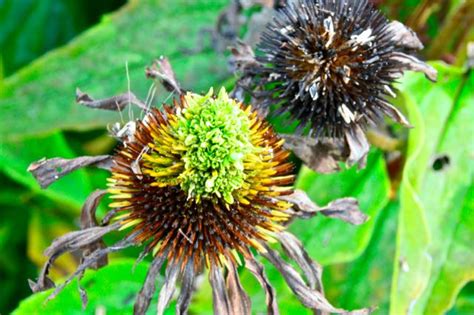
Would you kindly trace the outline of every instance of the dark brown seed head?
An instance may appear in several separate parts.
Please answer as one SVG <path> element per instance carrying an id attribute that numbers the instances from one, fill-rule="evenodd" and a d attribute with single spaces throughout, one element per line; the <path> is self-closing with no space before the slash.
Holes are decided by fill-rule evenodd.
<path id="1" fill-rule="evenodd" d="M 259 67 L 254 69 L 256 90 L 267 96 L 264 106 L 279 105 L 278 113 L 288 112 L 292 118 L 300 122 L 299 129 L 308 129 L 310 135 L 319 136 L 342 137 L 346 131 L 357 125 L 364 127 L 380 120 L 384 113 L 394 110 L 386 101 L 386 97 L 394 94 L 390 86 L 401 74 L 404 69 L 405 53 L 410 53 L 423 47 L 414 34 L 397 22 L 390 22 L 366 0 L 294 0 L 278 11 L 276 16 L 262 35 L 258 50 Z M 404 43 L 400 33 L 410 34 L 410 43 Z M 402 58 L 396 58 L 396 53 L 401 53 Z"/>

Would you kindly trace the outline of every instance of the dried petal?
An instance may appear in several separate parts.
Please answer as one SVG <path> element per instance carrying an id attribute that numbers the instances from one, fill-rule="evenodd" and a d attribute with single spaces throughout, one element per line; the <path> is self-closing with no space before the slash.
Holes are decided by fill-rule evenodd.
<path id="1" fill-rule="evenodd" d="M 161 84 L 169 91 L 175 93 L 179 95 L 183 94 L 185 91 L 181 88 L 179 83 L 176 78 L 176 76 L 168 59 L 162 56 L 159 59 L 154 61 L 151 67 L 146 68 L 146 76 L 149 78 L 156 79 L 160 80 Z"/>
<path id="2" fill-rule="evenodd" d="M 222 271 L 218 266 L 212 266 L 209 272 L 209 280 L 212 288 L 213 300 L 213 307 L 215 315 L 233 315 L 230 301 L 228 296 Z"/>
<path id="3" fill-rule="evenodd" d="M 349 167 L 358 164 L 359 169 L 365 168 L 368 153 L 370 148 L 367 138 L 360 126 L 356 126 L 352 129 L 345 130 L 345 139 L 347 142 L 349 149 L 349 156 L 346 163 Z"/>
<path id="4" fill-rule="evenodd" d="M 226 283 L 231 307 L 231 314 L 251 315 L 251 302 L 249 297 L 244 290 L 240 282 L 238 273 L 236 268 L 232 263 L 229 269 L 228 267 L 228 272 L 227 279 Z"/>
<path id="5" fill-rule="evenodd" d="M 353 313 L 345 310 L 336 308 L 330 304 L 322 294 L 306 285 L 306 284 L 295 269 L 289 264 L 284 261 L 277 252 L 265 245 L 264 245 L 267 251 L 261 254 L 265 257 L 277 268 L 285 279 L 286 282 L 298 299 L 307 307 L 315 310 L 319 310 L 325 312 L 341 314 L 349 314 Z M 359 314 L 369 314 L 371 310 L 367 309 L 355 311 Z"/>
<path id="6" fill-rule="evenodd" d="M 392 52 L 389 56 L 390 59 L 399 62 L 401 66 L 400 70 L 409 70 L 424 73 L 427 78 L 435 83 L 437 80 L 437 70 L 428 64 L 420 60 L 413 56 L 400 52 Z"/>
<path id="7" fill-rule="evenodd" d="M 267 311 L 268 315 L 279 315 L 279 311 L 277 302 L 276 298 L 276 294 L 275 290 L 269 281 L 267 276 L 265 272 L 264 266 L 254 258 L 255 257 L 251 254 L 247 257 L 245 257 L 245 266 L 255 277 L 258 281 L 265 292 L 266 299 Z"/>
<path id="8" fill-rule="evenodd" d="M 311 289 L 315 289 L 323 294 L 323 287 L 321 279 L 322 275 L 322 270 L 321 266 L 311 259 L 300 241 L 292 234 L 288 232 L 278 232 L 278 238 L 284 250 L 288 257 L 295 261 L 298 265 L 303 271 L 306 277 L 308 282 Z"/>
<path id="9" fill-rule="evenodd" d="M 189 260 L 184 270 L 183 275 L 180 293 L 176 305 L 176 315 L 186 315 L 188 311 L 189 305 L 191 301 L 192 295 L 194 288 L 194 282 L 196 274 L 195 273 L 193 260 Z"/>
<path id="10" fill-rule="evenodd" d="M 93 166 L 110 171 L 112 159 L 110 155 L 101 155 L 99 156 L 87 156 L 71 159 L 56 158 L 46 159 L 42 159 L 29 165 L 27 170 L 33 174 L 37 181 L 43 189 L 47 188 L 51 184 L 62 177 L 77 169 L 88 166 Z"/>
<path id="11" fill-rule="evenodd" d="M 281 199 L 293 203 L 293 215 L 304 218 L 310 218 L 319 213 L 329 217 L 341 219 L 342 220 L 355 225 L 360 225 L 368 220 L 368 216 L 361 212 L 357 200 L 353 198 L 346 198 L 336 199 L 324 207 L 320 207 L 311 200 L 303 190 L 296 189 L 293 194 L 279 197 Z"/>
<path id="12" fill-rule="evenodd" d="M 134 305 L 134 315 L 141 315 L 145 314 L 150 304 L 151 299 L 156 289 L 156 280 L 160 272 L 162 266 L 165 260 L 165 256 L 158 256 L 160 257 L 155 257 L 149 269 L 144 283 L 138 295 Z"/>
<path id="13" fill-rule="evenodd" d="M 343 140 L 327 138 L 317 139 L 309 137 L 297 135 L 281 135 L 285 140 L 285 147 L 293 151 L 297 157 L 301 159 L 308 168 L 320 173 L 332 173 L 340 170 L 338 162 L 347 160 L 348 155 L 347 148 Z"/>
<path id="14" fill-rule="evenodd" d="M 91 108 L 97 109 L 101 109 L 115 111 L 122 111 L 126 106 L 131 104 L 135 105 L 143 110 L 147 110 L 146 104 L 137 98 L 133 93 L 129 92 L 108 98 L 102 99 L 97 99 L 92 98 L 89 94 L 82 92 L 78 87 L 76 90 L 76 102 L 79 104 L 84 105 Z"/>
<path id="15" fill-rule="evenodd" d="M 171 299 L 176 288 L 176 283 L 180 266 L 179 264 L 172 264 L 167 265 L 164 284 L 160 292 L 157 307 L 157 315 L 163 315 L 165 310 L 169 303 Z"/>
<path id="16" fill-rule="evenodd" d="M 84 229 L 98 226 L 96 216 L 96 210 L 100 202 L 107 192 L 106 190 L 96 190 L 88 197 L 84 204 L 82 208 L 81 215 L 81 223 L 80 225 L 81 229 Z M 100 239 L 95 242 L 83 247 L 82 255 L 87 257 L 90 253 L 100 249 L 105 248 L 105 243 Z M 91 266 L 92 269 L 97 269 L 108 264 L 108 260 L 106 256 L 102 260 L 98 261 L 95 265 Z"/>

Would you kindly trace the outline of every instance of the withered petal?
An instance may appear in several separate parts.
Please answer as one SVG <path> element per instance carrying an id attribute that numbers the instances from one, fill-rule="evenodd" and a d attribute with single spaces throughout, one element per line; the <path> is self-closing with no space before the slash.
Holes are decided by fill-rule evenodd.
<path id="1" fill-rule="evenodd" d="M 284 250 L 288 257 L 295 261 L 304 273 L 311 289 L 315 289 L 320 292 L 324 294 L 323 285 L 321 280 L 322 274 L 322 270 L 321 266 L 311 259 L 300 241 L 292 234 L 288 232 L 278 232 L 278 238 Z"/>
<path id="2" fill-rule="evenodd" d="M 145 314 L 150 304 L 151 299 L 156 289 L 156 279 L 160 272 L 162 266 L 165 260 L 165 256 L 156 256 L 152 262 L 146 276 L 145 281 L 138 295 L 134 305 L 134 315 L 141 315 Z"/>
<path id="3" fill-rule="evenodd" d="M 179 296 L 177 300 L 176 307 L 176 315 L 186 315 L 188 312 L 189 304 L 190 304 L 194 287 L 195 276 L 196 276 L 194 268 L 194 263 L 191 258 L 187 263 L 184 270 L 182 280 L 181 288 Z"/>
<path id="4" fill-rule="evenodd" d="M 57 286 L 55 290 L 48 296 L 47 301 L 54 299 L 64 288 L 67 285 L 75 278 L 81 275 L 85 270 L 110 253 L 122 250 L 133 245 L 134 243 L 132 236 L 124 239 L 109 247 L 103 248 L 105 249 L 100 249 L 92 253 L 88 256 L 84 258 L 74 273 L 69 276 L 64 282 Z"/>
<path id="5" fill-rule="evenodd" d="M 81 220 L 80 225 L 81 229 L 84 229 L 98 226 L 96 216 L 96 210 L 100 202 L 107 192 L 106 190 L 96 190 L 88 197 L 83 206 L 81 212 Z M 106 247 L 105 243 L 100 239 L 84 247 L 82 252 L 83 258 L 96 250 Z M 107 265 L 108 261 L 107 257 L 105 257 L 99 261 L 94 265 L 90 267 L 93 269 L 97 269 L 106 265 Z"/>
<path id="6" fill-rule="evenodd" d="M 360 126 L 356 125 L 354 128 L 350 129 L 344 131 L 345 139 L 347 142 L 349 149 L 349 156 L 346 162 L 346 164 L 350 167 L 358 163 L 359 170 L 365 168 L 367 157 L 370 147 L 366 136 L 364 132 Z"/>
<path id="7" fill-rule="evenodd" d="M 307 219 L 312 217 L 319 213 L 332 218 L 337 218 L 355 225 L 360 225 L 368 220 L 368 216 L 360 211 L 358 201 L 354 198 L 349 197 L 337 199 L 322 207 L 319 206 L 312 201 L 304 191 L 297 189 L 290 195 L 278 197 L 281 199 L 293 203 L 293 216 L 299 217 Z"/>
<path id="8" fill-rule="evenodd" d="M 180 264 L 176 263 L 172 263 L 167 265 L 165 276 L 165 280 L 160 292 L 157 305 L 157 315 L 163 315 L 165 310 L 169 303 L 171 299 L 176 288 L 176 284 L 180 268 Z"/>
<path id="9" fill-rule="evenodd" d="M 428 64 L 420 60 L 413 56 L 400 52 L 392 52 L 389 56 L 390 59 L 399 62 L 401 66 L 400 70 L 409 70 L 424 73 L 427 78 L 433 82 L 437 82 L 437 77 L 438 75 L 437 70 Z"/>
<path id="10" fill-rule="evenodd" d="M 101 99 L 96 99 L 92 98 L 89 94 L 83 92 L 78 88 L 76 88 L 76 102 L 79 104 L 84 105 L 91 108 L 97 109 L 101 109 L 115 111 L 121 111 L 130 104 L 133 104 L 143 110 L 147 110 L 147 106 L 144 102 L 140 100 L 131 92 L 124 93 L 119 95 L 107 98 Z"/>
<path id="11" fill-rule="evenodd" d="M 231 264 L 230 269 L 229 267 L 226 281 L 227 287 L 231 308 L 231 314 L 251 315 L 251 301 L 249 297 L 242 286 L 240 282 L 238 273 L 236 268 L 234 264 Z"/>
<path id="12" fill-rule="evenodd" d="M 47 188 L 51 184 L 62 177 L 80 168 L 88 166 L 93 166 L 110 171 L 112 164 L 112 157 L 108 155 L 101 155 L 99 156 L 87 156 L 71 159 L 56 158 L 46 159 L 42 159 L 33 163 L 28 167 L 27 171 L 31 172 L 32 174 L 43 189 Z"/>
<path id="13" fill-rule="evenodd" d="M 283 260 L 277 252 L 265 245 L 264 245 L 267 251 L 261 254 L 270 261 L 280 272 L 288 285 L 300 302 L 307 307 L 315 310 L 319 310 L 325 312 L 340 314 L 350 314 L 353 313 L 342 309 L 336 308 L 329 303 L 321 292 L 310 288 L 303 280 L 296 270 L 289 264 Z M 363 310 L 356 310 L 357 314 L 370 314 L 370 309 L 365 309 Z"/>
<path id="14" fill-rule="evenodd" d="M 267 275 L 266 275 L 264 266 L 259 262 L 255 259 L 255 257 L 251 254 L 245 257 L 245 266 L 255 277 L 265 291 L 267 310 L 268 315 L 279 315 L 279 311 L 276 296 L 276 292 L 275 290 L 269 281 Z"/>
<path id="15" fill-rule="evenodd" d="M 341 139 L 335 138 L 324 138 L 318 139 L 306 136 L 296 135 L 279 135 L 285 139 L 285 147 L 293 151 L 295 155 L 303 161 L 306 166 L 315 171 L 321 173 L 332 173 L 340 170 L 338 162 L 347 160 L 348 152 L 346 144 Z"/>
<path id="16" fill-rule="evenodd" d="M 215 315 L 233 315 L 230 301 L 227 292 L 223 275 L 222 269 L 216 266 L 211 266 L 209 273 L 209 280 L 212 288 L 213 300 L 213 307 Z"/>
<path id="17" fill-rule="evenodd" d="M 168 59 L 169 58 L 161 57 L 154 61 L 151 67 L 146 68 L 145 72 L 147 77 L 152 79 L 156 79 L 160 80 L 161 84 L 170 92 L 176 93 L 176 94 L 180 95 L 185 93 L 185 90 L 182 89 L 179 83 L 176 78 L 176 76 Z"/>

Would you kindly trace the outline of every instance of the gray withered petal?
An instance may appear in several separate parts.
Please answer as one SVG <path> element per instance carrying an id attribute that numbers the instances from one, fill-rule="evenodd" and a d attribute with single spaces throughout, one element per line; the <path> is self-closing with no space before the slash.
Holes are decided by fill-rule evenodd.
<path id="1" fill-rule="evenodd" d="M 180 293 L 177 300 L 176 305 L 176 315 L 185 315 L 188 313 L 188 309 L 191 301 L 193 290 L 194 292 L 194 285 L 196 274 L 195 275 L 194 264 L 193 259 L 190 259 L 186 265 L 183 273 L 181 286 Z"/>
<path id="2" fill-rule="evenodd" d="M 164 283 L 160 291 L 157 306 L 157 315 L 163 315 L 165 310 L 167 307 L 171 299 L 176 288 L 176 284 L 178 276 L 180 269 L 180 263 L 172 263 L 167 265 Z"/>
<path id="3" fill-rule="evenodd" d="M 159 274 L 162 266 L 165 261 L 165 257 L 159 256 L 154 258 L 149 268 L 146 276 L 145 281 L 139 293 L 135 302 L 133 311 L 134 315 L 141 315 L 145 314 L 149 306 L 154 293 L 156 289 L 156 281 Z"/>
<path id="4" fill-rule="evenodd" d="M 82 208 L 81 213 L 80 228 L 84 229 L 98 226 L 96 215 L 96 210 L 100 202 L 107 192 L 107 190 L 96 190 L 87 198 Z M 105 248 L 105 244 L 102 239 L 98 239 L 98 240 L 90 244 L 85 247 L 83 247 L 82 254 L 83 257 L 88 255 L 92 252 L 98 249 Z M 98 261 L 95 265 L 91 266 L 94 270 L 106 265 L 109 262 L 106 256 L 102 260 Z"/>
<path id="5" fill-rule="evenodd" d="M 235 265 L 231 264 L 230 268 L 227 268 L 227 273 L 226 284 L 231 307 L 232 314 L 251 315 L 251 302 L 249 297 L 242 286 L 240 282 L 238 273 Z"/>
<path id="6" fill-rule="evenodd" d="M 265 272 L 265 268 L 261 263 L 256 260 L 254 256 L 250 254 L 250 256 L 245 258 L 245 265 L 246 269 L 250 271 L 255 277 L 265 291 L 267 310 L 268 315 L 280 315 L 279 311 L 276 296 L 276 292 L 274 288 L 271 284 Z"/>
<path id="7" fill-rule="evenodd" d="M 270 261 L 279 271 L 292 291 L 302 304 L 309 308 L 324 312 L 340 314 L 370 314 L 371 310 L 370 309 L 366 309 L 354 311 L 347 311 L 342 309 L 336 308 L 329 303 L 322 293 L 309 287 L 303 280 L 297 271 L 292 266 L 282 259 L 278 253 L 264 244 L 266 252 L 261 254 Z"/>
<path id="8" fill-rule="evenodd" d="M 231 311 L 231 306 L 230 302 L 225 285 L 225 281 L 223 275 L 222 269 L 217 266 L 212 266 L 209 271 L 209 279 L 212 289 L 214 315 L 233 315 Z"/>
<path id="9" fill-rule="evenodd" d="M 77 169 L 88 166 L 94 166 L 106 170 L 110 170 L 112 164 L 111 161 L 111 156 L 107 155 L 102 155 L 98 156 L 86 156 L 70 159 L 58 158 L 42 159 L 31 164 L 30 165 L 27 170 L 32 173 L 35 178 L 42 188 L 44 189 L 57 180 Z"/>
<path id="10" fill-rule="evenodd" d="M 288 257 L 295 261 L 304 273 L 309 285 L 310 289 L 315 289 L 323 294 L 323 287 L 321 278 L 322 276 L 322 267 L 310 258 L 309 255 L 304 248 L 301 242 L 292 234 L 288 232 L 281 232 L 277 234 L 279 241 Z"/>
<path id="11" fill-rule="evenodd" d="M 115 111 L 121 111 L 129 105 L 132 104 L 138 107 L 143 110 L 147 110 L 147 107 L 145 103 L 137 98 L 132 92 L 128 92 L 115 96 L 107 98 L 101 99 L 95 99 L 88 94 L 83 92 L 78 88 L 76 88 L 76 102 L 79 104 L 84 105 L 91 108 Z"/>
<path id="12" fill-rule="evenodd" d="M 292 208 L 294 217 L 310 218 L 319 213 L 328 217 L 337 218 L 349 223 L 356 225 L 360 225 L 368 220 L 368 216 L 360 211 L 358 201 L 354 198 L 349 197 L 337 199 L 329 203 L 328 205 L 321 207 L 314 203 L 303 190 L 296 189 L 291 195 L 278 197 L 281 199 L 293 203 L 293 207 Z"/>

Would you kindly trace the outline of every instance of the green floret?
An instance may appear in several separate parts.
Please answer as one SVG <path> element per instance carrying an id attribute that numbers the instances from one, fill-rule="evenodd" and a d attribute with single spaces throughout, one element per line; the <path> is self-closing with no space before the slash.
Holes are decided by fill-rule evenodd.
<path id="1" fill-rule="evenodd" d="M 188 106 L 178 116 L 178 124 L 176 130 L 176 134 L 181 143 L 187 148 L 182 158 L 185 164 L 184 171 L 180 175 L 181 187 L 188 192 L 189 197 L 195 197 L 198 201 L 202 198 L 223 197 L 230 205 L 235 201 L 231 193 L 242 186 L 246 177 L 243 162 L 245 156 L 254 151 L 254 147 L 250 141 L 250 122 L 248 117 L 234 100 L 230 99 L 223 88 L 216 98 L 212 98 L 212 90 L 205 96 L 189 93 L 185 96 Z"/>

